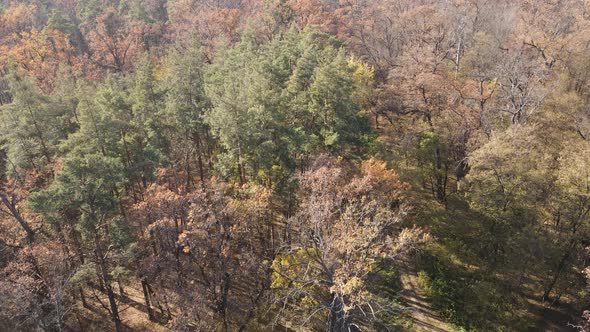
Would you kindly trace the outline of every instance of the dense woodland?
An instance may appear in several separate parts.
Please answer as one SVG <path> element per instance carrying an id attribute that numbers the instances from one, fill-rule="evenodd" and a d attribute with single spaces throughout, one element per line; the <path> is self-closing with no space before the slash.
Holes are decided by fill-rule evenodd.
<path id="1" fill-rule="evenodd" d="M 590 257 L 590 0 L 1 0 L 0 11 L 0 331 L 590 331 L 589 261 Z M 420 310 L 407 296 L 420 293 L 441 324 L 428 324 L 420 320 Z"/>

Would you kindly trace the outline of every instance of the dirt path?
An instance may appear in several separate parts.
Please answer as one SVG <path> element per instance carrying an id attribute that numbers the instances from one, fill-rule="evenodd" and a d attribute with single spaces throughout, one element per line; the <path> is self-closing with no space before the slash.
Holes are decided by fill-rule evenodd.
<path id="1" fill-rule="evenodd" d="M 417 272 L 411 265 L 406 262 L 399 263 L 400 281 L 403 289 L 401 293 L 408 309 L 408 313 L 413 323 L 409 330 L 415 332 L 453 332 L 455 330 L 442 320 L 438 314 L 431 308 L 426 296 L 419 289 Z"/>

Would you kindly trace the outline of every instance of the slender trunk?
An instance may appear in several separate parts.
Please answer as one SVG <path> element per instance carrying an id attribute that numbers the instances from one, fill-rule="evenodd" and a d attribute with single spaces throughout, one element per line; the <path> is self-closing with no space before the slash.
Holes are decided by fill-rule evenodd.
<path id="1" fill-rule="evenodd" d="M 76 253 L 81 264 L 84 264 L 85 260 L 84 258 L 84 254 L 80 240 L 80 234 L 77 230 L 73 229 L 72 230 L 72 237 Z"/>
<path id="2" fill-rule="evenodd" d="M 201 182 L 202 184 L 204 181 L 204 169 L 202 157 L 203 153 L 202 148 L 201 139 L 198 133 L 194 133 L 193 138 L 193 139 L 197 146 L 197 158 L 199 170 L 199 174 Z"/>
<path id="3" fill-rule="evenodd" d="M 219 296 L 221 296 L 218 303 L 218 311 L 222 318 L 224 331 L 228 331 L 227 311 L 228 297 L 230 285 L 231 277 L 229 273 L 225 272 L 223 276 L 222 283 Z"/>
<path id="4" fill-rule="evenodd" d="M 109 300 L 110 308 L 112 319 L 115 324 L 115 332 L 122 332 L 122 323 L 119 316 L 118 307 L 116 301 L 115 295 L 113 291 L 106 261 L 105 258 L 98 235 L 97 231 L 94 238 L 95 246 L 95 254 L 100 271 L 102 280 Z"/>
<path id="5" fill-rule="evenodd" d="M 177 246 L 174 254 L 175 255 L 176 269 L 177 281 L 178 285 L 182 286 L 183 284 L 182 265 L 180 259 L 180 255 L 182 248 L 181 246 Z"/>
<path id="6" fill-rule="evenodd" d="M 379 114 L 375 112 L 374 114 L 375 124 L 377 131 L 379 128 Z"/>
<path id="7" fill-rule="evenodd" d="M 157 246 L 155 238 L 153 229 L 152 229 L 149 231 L 150 235 L 150 241 L 152 248 L 154 256 L 158 256 Z"/>
<path id="8" fill-rule="evenodd" d="M 16 202 L 13 200 L 9 200 L 7 194 L 1 191 L 0 192 L 0 199 L 9 211 L 10 213 L 15 219 L 27 234 L 27 241 L 30 245 L 34 242 L 35 233 L 26 220 L 22 216 L 18 210 L 16 206 Z"/>
<path id="9" fill-rule="evenodd" d="M 63 244 L 63 250 L 62 250 L 65 257 L 67 257 L 68 268 L 74 268 L 76 264 L 75 265 L 74 259 L 67 241 L 65 232 L 61 224 L 60 223 L 56 223 L 54 224 L 55 232 L 57 235 L 58 240 Z"/>
<path id="10" fill-rule="evenodd" d="M 122 285 L 121 280 L 117 280 L 117 284 L 119 289 L 119 293 L 121 296 L 125 294 L 124 289 Z"/>
<path id="11" fill-rule="evenodd" d="M 40 128 L 30 107 L 30 106 L 26 109 L 28 109 L 30 115 L 34 126 L 37 133 L 38 138 L 39 138 L 42 149 L 42 153 L 47 160 L 48 164 L 52 162 L 49 151 L 47 147 L 43 133 Z"/>
<path id="12" fill-rule="evenodd" d="M 87 303 L 85 295 L 82 288 L 81 287 L 77 290 L 79 290 L 80 298 L 82 302 L 82 304 L 84 308 L 88 308 L 88 303 Z"/>
<path id="13" fill-rule="evenodd" d="M 485 134 L 488 139 L 491 137 L 491 131 L 488 124 L 485 114 L 485 106 L 487 99 L 488 98 L 484 99 L 484 85 L 483 87 L 484 80 L 480 80 L 479 85 L 479 92 L 481 100 L 479 102 L 479 117 L 480 123 L 483 128 Z"/>
<path id="14" fill-rule="evenodd" d="M 49 299 L 48 294 L 49 294 L 49 290 L 47 286 L 47 282 L 45 281 L 37 260 L 33 254 L 31 253 L 30 253 L 26 255 L 28 262 L 31 263 L 34 272 L 33 277 L 36 280 L 40 282 L 40 286 L 36 292 L 38 296 L 39 296 L 45 299 Z"/>
<path id="15" fill-rule="evenodd" d="M 337 294 L 332 294 L 332 298 L 330 310 L 330 320 L 329 331 L 332 332 L 346 331 L 345 326 L 346 322 L 345 321 L 343 304 L 340 298 Z"/>
<path id="16" fill-rule="evenodd" d="M 204 183 L 204 171 L 202 158 L 200 150 L 200 146 L 199 149 L 198 158 L 199 174 L 201 182 L 202 183 Z"/>
<path id="17" fill-rule="evenodd" d="M 212 157 L 213 153 L 210 139 L 208 130 L 205 130 L 205 137 L 207 149 L 208 168 L 211 169 L 213 165 L 212 164 Z"/>
<path id="18" fill-rule="evenodd" d="M 436 198 L 441 202 L 445 201 L 446 195 L 446 181 L 445 176 L 446 178 L 445 171 L 443 174 L 442 159 L 441 152 L 438 146 L 435 151 L 435 169 L 436 175 L 435 173 L 436 187 Z"/>
<path id="19" fill-rule="evenodd" d="M 460 61 L 462 59 L 460 58 L 462 43 L 462 38 L 461 38 L 458 43 L 456 52 L 455 65 L 455 71 L 454 78 L 457 79 L 460 65 Z"/>
<path id="20" fill-rule="evenodd" d="M 248 324 L 252 319 L 254 315 L 256 309 L 259 305 L 260 300 L 262 297 L 267 286 L 263 283 L 248 310 L 248 315 L 247 313 L 246 317 L 239 328 L 238 332 L 244 332 Z"/>
<path id="21" fill-rule="evenodd" d="M 238 148 L 237 161 L 237 165 L 239 176 L 240 184 L 243 185 L 245 181 L 244 178 L 243 167 L 241 157 L 241 145 L 239 141 L 238 142 Z"/>
<path id="22" fill-rule="evenodd" d="M 569 251 L 562 256 L 562 257 L 558 265 L 557 271 L 546 288 L 543 295 L 542 300 L 544 302 L 548 300 L 553 289 L 559 278 L 565 267 L 567 260 L 568 259 L 570 255 Z"/>
<path id="23" fill-rule="evenodd" d="M 159 299 L 158 299 L 154 301 L 153 298 L 154 291 L 149 283 L 146 283 L 146 286 L 151 299 L 152 299 L 151 303 L 154 304 L 155 302 L 155 305 L 160 312 L 160 313 L 163 317 L 164 313 L 164 310 L 161 304 Z M 161 282 L 160 283 L 160 287 L 162 287 L 163 289 Z"/>
<path id="24" fill-rule="evenodd" d="M 164 293 L 163 295 L 164 303 L 166 310 L 167 317 L 166 315 L 167 322 L 168 321 L 172 319 L 172 317 L 171 311 L 167 297 Z"/>
<path id="25" fill-rule="evenodd" d="M 189 156 L 190 152 L 187 151 L 187 153 L 185 159 L 185 170 L 187 174 L 186 185 L 186 191 L 188 192 L 190 189 L 192 182 L 192 177 L 191 173 L 190 160 Z"/>
<path id="26" fill-rule="evenodd" d="M 75 316 L 79 326 L 79 331 L 83 331 L 84 329 L 84 325 L 80 317 L 78 310 L 75 310 Z"/>
<path id="27" fill-rule="evenodd" d="M 141 281 L 142 288 L 148 317 L 150 321 L 154 321 L 155 319 L 152 308 L 151 309 L 150 297 L 148 289 L 147 282 L 145 278 L 142 278 Z"/>
<path id="28" fill-rule="evenodd" d="M 275 220 L 274 216 L 274 212 L 272 208 L 269 210 L 270 216 L 266 218 L 268 223 L 269 227 L 270 249 L 271 249 L 270 255 L 272 255 L 275 251 L 275 240 L 274 236 L 275 234 L 274 225 L 273 221 Z M 269 206 L 271 207 L 273 206 L 272 201 L 272 194 L 269 200 Z"/>
<path id="29" fill-rule="evenodd" d="M 287 218 L 290 218 L 292 214 L 293 204 L 294 206 L 293 197 L 293 189 L 290 185 L 289 187 L 288 196 L 288 203 L 287 214 Z"/>

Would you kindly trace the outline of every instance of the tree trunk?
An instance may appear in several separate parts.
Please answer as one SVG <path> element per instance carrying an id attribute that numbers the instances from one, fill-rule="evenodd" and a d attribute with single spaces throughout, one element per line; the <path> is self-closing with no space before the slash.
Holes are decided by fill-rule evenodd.
<path id="1" fill-rule="evenodd" d="M 111 315 L 112 319 L 115 324 L 115 332 L 122 332 L 122 323 L 119 316 L 118 307 L 116 301 L 115 295 L 113 291 L 107 265 L 97 232 L 96 233 L 94 238 L 95 246 L 95 254 L 100 271 L 102 280 L 108 296 L 110 307 Z"/>
<path id="2" fill-rule="evenodd" d="M 142 288 L 148 317 L 150 321 L 154 321 L 155 319 L 152 308 L 151 309 L 150 297 L 148 289 L 147 282 L 145 278 L 142 278 L 141 281 Z"/>
<path id="3" fill-rule="evenodd" d="M 84 308 L 88 308 L 88 303 L 87 303 L 85 295 L 82 288 L 80 286 L 79 290 L 80 298 L 82 302 Z"/>
<path id="4" fill-rule="evenodd" d="M 30 245 L 34 242 L 35 233 L 26 220 L 22 216 L 18 210 L 16 206 L 16 202 L 13 200 L 9 200 L 7 194 L 1 191 L 0 192 L 0 199 L 9 211 L 10 213 L 25 231 L 27 235 L 27 241 Z"/>
<path id="5" fill-rule="evenodd" d="M 163 297 L 166 310 L 167 315 L 166 317 L 167 321 L 170 321 L 172 318 L 171 310 L 169 304 L 167 296 L 164 294 L 163 293 Z"/>
<path id="6" fill-rule="evenodd" d="M 84 253 L 80 240 L 81 236 L 79 232 L 73 228 L 72 229 L 72 237 L 77 256 L 81 263 L 83 265 L 85 261 L 84 257 Z"/>
<path id="7" fill-rule="evenodd" d="M 51 157 L 44 138 L 42 130 L 40 128 L 33 112 L 30 107 L 27 107 L 27 108 L 31 117 L 34 126 L 37 133 L 36 133 L 40 141 L 43 156 L 45 157 L 48 163 L 51 163 L 52 161 Z"/>
<path id="8" fill-rule="evenodd" d="M 436 175 L 435 173 L 436 187 L 436 197 L 438 201 L 444 202 L 446 198 L 446 170 L 443 172 L 442 158 L 440 148 L 436 146 L 435 155 L 435 169 Z"/>
<path id="9" fill-rule="evenodd" d="M 199 170 L 199 174 L 201 182 L 202 184 L 204 181 L 204 167 L 202 157 L 203 153 L 202 148 L 201 139 L 198 133 L 194 133 L 193 138 L 194 141 L 197 146 L 197 158 Z"/>
<path id="10" fill-rule="evenodd" d="M 191 173 L 190 160 L 189 156 L 190 152 L 187 152 L 185 159 L 185 170 L 187 174 L 186 185 L 186 190 L 187 192 L 191 190 L 190 189 L 192 182 L 193 182 Z"/>
<path id="11" fill-rule="evenodd" d="M 568 259 L 570 255 L 569 251 L 562 256 L 562 257 L 558 265 L 557 271 L 546 288 L 543 295 L 542 300 L 542 302 L 549 300 L 549 297 L 553 289 L 559 278 L 565 267 L 567 260 Z"/>
<path id="12" fill-rule="evenodd" d="M 329 332 L 336 332 L 345 331 L 345 323 L 344 318 L 342 301 L 337 294 L 332 294 L 331 304 L 330 311 L 330 321 Z"/>
<path id="13" fill-rule="evenodd" d="M 119 292 L 121 296 L 125 294 L 124 289 L 122 285 L 121 280 L 117 280 L 117 284 L 119 289 Z"/>
<path id="14" fill-rule="evenodd" d="M 221 315 L 223 324 L 223 331 L 228 331 L 229 326 L 227 319 L 227 311 L 228 297 L 230 285 L 231 277 L 229 273 L 225 272 L 222 279 L 222 284 L 220 285 L 219 294 L 220 298 L 218 299 L 217 310 L 220 315 Z"/>
<path id="15" fill-rule="evenodd" d="M 205 130 L 205 137 L 207 149 L 207 156 L 208 168 L 210 169 L 213 167 L 212 162 L 213 149 L 211 145 L 211 140 L 209 136 L 208 130 Z"/>

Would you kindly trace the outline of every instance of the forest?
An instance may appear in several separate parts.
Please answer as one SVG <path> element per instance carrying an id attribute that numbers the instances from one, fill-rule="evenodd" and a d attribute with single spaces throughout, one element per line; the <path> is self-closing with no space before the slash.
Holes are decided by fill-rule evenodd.
<path id="1" fill-rule="evenodd" d="M 590 0 L 0 0 L 0 332 L 106 331 L 330 331 L 590 331 Z"/>

